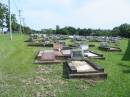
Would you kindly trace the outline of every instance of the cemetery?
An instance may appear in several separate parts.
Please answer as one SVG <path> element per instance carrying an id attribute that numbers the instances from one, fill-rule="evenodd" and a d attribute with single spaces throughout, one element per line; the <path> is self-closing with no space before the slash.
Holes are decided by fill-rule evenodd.
<path id="1" fill-rule="evenodd" d="M 130 0 L 37 0 L 0 0 L 0 97 L 130 97 L 130 10 Z"/>
<path id="2" fill-rule="evenodd" d="M 34 37 L 33 35 L 25 36 L 26 35 L 20 36 L 14 34 L 14 38 L 11 43 L 9 39 L 8 41 L 8 36 L 0 36 L 0 47 L 1 45 L 0 53 L 2 56 L 0 59 L 0 67 L 3 72 L 5 76 L 2 76 L 1 82 L 2 86 L 4 82 L 11 84 L 17 84 L 18 87 L 12 85 L 10 86 L 5 85 L 3 88 L 6 92 L 7 87 L 10 93 L 16 93 L 16 89 L 19 91 L 23 90 L 23 89 L 27 91 L 27 94 L 31 94 L 29 90 L 36 92 L 38 88 L 39 89 L 43 89 L 46 91 L 51 91 L 51 94 L 54 89 L 57 91 L 56 94 L 59 97 L 60 90 L 64 94 L 69 93 L 65 90 L 70 91 L 74 90 L 74 96 L 67 94 L 67 96 L 73 97 L 77 95 L 79 91 L 82 93 L 87 94 L 91 97 L 91 95 L 100 96 L 102 97 L 102 93 L 109 93 L 113 97 L 113 92 L 117 94 L 125 95 L 123 90 L 129 92 L 128 87 L 130 85 L 129 78 L 129 67 L 130 61 L 128 56 L 130 55 L 129 50 L 129 39 L 108 37 L 109 41 L 101 42 L 94 41 L 99 36 L 91 36 L 90 40 L 90 36 L 79 36 L 84 37 L 81 43 L 77 45 L 75 43 L 77 40 L 70 39 L 66 34 L 64 39 L 64 35 L 50 35 L 48 40 L 46 37 L 46 35 L 38 34 Z M 28 43 L 32 41 L 32 40 L 27 42 L 28 39 L 32 39 L 35 41 L 51 41 L 52 46 L 28 46 Z M 102 45 L 108 47 L 113 47 L 120 48 L 122 52 L 114 52 L 116 53 L 105 51 L 98 48 Z M 68 47 L 72 44 L 77 46 L 75 47 Z M 91 47 L 90 44 L 95 45 L 94 47 Z M 50 42 L 46 42 L 47 45 Z M 88 41 L 91 40 L 92 38 L 93 41 Z M 20 87 L 20 85 L 23 86 L 24 87 Z M 124 82 L 125 79 L 125 84 Z"/>
<path id="3" fill-rule="evenodd" d="M 88 61 L 92 58 L 101 59 L 106 59 L 103 56 L 103 54 L 99 54 L 89 50 L 89 45 L 81 45 L 78 47 L 77 45 L 77 48 L 71 48 L 66 44 L 65 40 L 69 38 L 63 39 L 62 37 L 58 36 L 61 38 L 56 38 L 55 36 L 55 40 L 51 40 L 55 42 L 53 42 L 53 48 L 51 47 L 50 46 L 51 50 L 42 50 L 38 52 L 34 62 L 36 64 L 52 64 L 61 63 L 66 64 L 66 74 L 68 74 L 68 78 L 78 78 L 92 79 L 96 80 L 103 79 L 107 79 L 107 75 L 108 74 L 104 73 L 104 69 L 94 63 L 90 61 Z M 75 40 L 71 41 L 74 42 L 75 42 Z M 47 37 L 46 40 L 48 41 Z M 80 38 L 79 36 L 78 38 Z M 62 40 L 60 39 L 62 38 Z M 76 39 L 77 41 L 77 38 Z M 79 39 L 78 40 L 79 42 Z"/>
<path id="4" fill-rule="evenodd" d="M 119 48 L 115 47 L 110 47 L 107 42 L 115 43 L 115 42 L 119 40 L 118 38 L 114 37 L 106 37 L 90 36 L 86 37 L 76 36 L 75 35 L 70 37 L 71 36 L 56 35 L 58 36 L 53 35 L 49 37 L 51 37 L 50 39 L 45 36 L 47 35 L 42 35 L 42 34 L 40 35 L 30 35 L 29 39 L 35 39 L 35 41 L 38 41 L 39 39 L 44 41 L 46 42 L 43 42 L 47 44 L 51 43 L 48 41 L 51 41 L 52 46 L 48 46 L 52 50 L 43 50 L 39 51 L 37 55 L 34 63 L 39 64 L 51 64 L 60 63 L 67 64 L 66 67 L 68 68 L 66 72 L 68 74 L 69 78 L 80 78 L 87 77 L 88 75 L 88 79 L 91 78 L 103 79 L 107 79 L 107 73 L 104 73 L 104 69 L 101 70 L 97 67 L 101 67 L 97 65 L 92 65 L 94 64 L 91 59 L 105 59 L 104 55 L 96 52 L 92 50 L 91 49 L 90 51 L 91 47 L 95 47 L 95 45 L 90 43 L 93 41 L 101 43 L 100 44 L 99 48 L 100 50 L 113 51 L 121 51 Z M 78 74 L 77 65 L 78 66 L 80 66 L 81 63 L 81 68 L 84 67 L 86 68 L 82 68 L 86 70 L 86 71 L 79 70 L 80 74 Z M 66 41 L 68 41 L 68 39 L 72 41 L 68 42 L 75 45 L 75 47 L 71 47 L 70 48 Z M 71 74 L 73 68 L 75 68 L 74 72 L 75 71 L 77 70 L 77 72 L 74 73 L 76 74 Z M 93 71 L 87 71 L 87 68 L 91 68 L 89 69 Z M 95 74 L 89 74 L 91 72 Z M 84 44 L 84 43 L 88 43 L 89 44 Z M 43 49 L 45 46 L 45 44 L 44 44 Z M 81 43 L 78 41 L 82 41 Z M 36 47 L 36 42 L 35 45 Z M 76 63 L 78 64 L 73 64 Z M 83 72 L 83 76 L 82 74 Z"/>
<path id="5" fill-rule="evenodd" d="M 104 57 L 104 54 L 98 53 L 92 48 L 96 48 L 100 50 L 111 51 L 115 51 L 120 52 L 121 50 L 120 48 L 108 45 L 111 44 L 116 45 L 117 42 L 121 40 L 122 39 L 117 37 L 113 37 L 89 36 L 86 37 L 82 36 L 75 36 L 54 35 L 48 36 L 51 38 L 47 38 L 46 35 L 42 35 L 42 34 L 40 35 L 31 35 L 28 37 L 34 41 L 32 41 L 35 45 L 33 46 L 37 46 L 36 43 L 36 42 L 41 45 L 44 45 L 43 48 L 44 49 L 46 43 L 47 44 L 51 44 L 51 46 L 47 46 L 51 49 L 49 50 L 45 49 L 45 50 L 40 50 L 37 54 L 34 63 L 37 64 L 56 64 L 60 63 L 65 65 L 65 72 L 69 79 L 70 78 L 84 79 L 99 80 L 105 80 L 109 74 L 107 74 L 103 68 L 99 65 L 97 65 L 94 61 L 94 59 L 106 59 L 108 58 Z M 96 46 L 98 42 L 99 46 L 99 47 Z M 71 43 L 74 46 L 70 46 Z M 95 42 L 97 42 L 96 44 L 95 46 Z M 42 44 L 39 43 L 41 42 Z"/>

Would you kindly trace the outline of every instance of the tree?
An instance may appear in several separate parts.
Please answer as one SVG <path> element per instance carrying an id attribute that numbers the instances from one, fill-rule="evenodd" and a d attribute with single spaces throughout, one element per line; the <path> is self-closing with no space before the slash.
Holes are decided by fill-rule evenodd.
<path id="1" fill-rule="evenodd" d="M 112 33 L 112 35 L 116 35 L 117 36 L 118 35 L 122 37 L 130 38 L 130 24 L 124 23 L 126 24 L 121 24 L 120 26 L 113 28 Z"/>
<path id="2" fill-rule="evenodd" d="M 117 27 L 113 28 L 113 30 L 111 31 L 111 35 L 114 36 L 118 36 L 120 32 L 120 31 L 119 27 Z"/>
<path id="3" fill-rule="evenodd" d="M 8 10 L 7 6 L 1 3 L 0 4 L 0 26 L 2 29 L 2 31 L 5 26 L 6 16 L 6 12 L 7 14 Z"/>
<path id="4" fill-rule="evenodd" d="M 68 26 L 66 27 L 65 27 L 59 30 L 59 34 L 69 35 L 73 35 L 76 34 L 76 29 L 73 27 Z"/>
<path id="5" fill-rule="evenodd" d="M 23 27 L 24 29 L 24 34 L 29 34 L 33 31 L 28 27 Z"/>
<path id="6" fill-rule="evenodd" d="M 12 29 L 14 31 L 18 31 L 19 29 L 19 24 L 17 22 L 16 15 L 15 14 L 11 14 Z M 6 26 L 8 29 L 9 32 L 9 13 L 7 11 L 6 16 Z"/>
<path id="7" fill-rule="evenodd" d="M 18 31 L 17 25 L 18 27 L 16 16 L 17 15 L 13 14 L 11 15 L 12 27 L 13 32 L 14 31 Z"/>
<path id="8" fill-rule="evenodd" d="M 119 35 L 125 37 L 130 37 L 130 25 L 128 24 L 123 24 L 119 26 L 119 31 L 120 29 Z"/>

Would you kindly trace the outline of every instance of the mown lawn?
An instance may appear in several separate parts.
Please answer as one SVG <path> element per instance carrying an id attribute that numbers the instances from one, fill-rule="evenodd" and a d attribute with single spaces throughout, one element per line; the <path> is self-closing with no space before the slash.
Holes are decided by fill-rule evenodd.
<path id="1" fill-rule="evenodd" d="M 10 41 L 8 35 L 0 35 L 0 97 L 130 97 L 130 56 L 129 52 L 130 44 L 128 39 L 123 39 L 125 40 L 120 41 L 119 46 L 122 48 L 123 52 L 114 53 L 108 52 L 103 52 L 98 50 L 97 47 L 100 45 L 97 43 L 93 43 L 97 45 L 96 46 L 95 48 L 91 48 L 93 49 L 104 54 L 106 58 L 106 60 L 93 60 L 97 63 L 104 67 L 108 75 L 108 79 L 104 81 L 97 82 L 96 85 L 93 81 L 91 85 L 91 81 L 81 80 L 65 79 L 64 77 L 63 64 L 45 65 L 39 65 L 33 64 L 34 59 L 37 52 L 37 51 L 45 49 L 50 49 L 48 48 L 29 47 L 28 48 L 27 43 L 23 42 L 27 39 L 27 36 L 23 35 L 22 36 L 18 35 L 12 35 L 14 36 L 12 41 Z"/>

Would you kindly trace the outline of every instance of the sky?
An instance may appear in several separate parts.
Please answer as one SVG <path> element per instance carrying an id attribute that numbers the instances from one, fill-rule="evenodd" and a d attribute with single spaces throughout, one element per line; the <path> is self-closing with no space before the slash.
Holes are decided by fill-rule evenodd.
<path id="1" fill-rule="evenodd" d="M 25 19 L 25 21 L 26 25 L 34 29 L 38 30 L 48 28 L 52 28 L 54 29 L 58 24 L 61 28 L 67 26 L 72 26 L 78 28 L 78 27 L 82 28 L 105 29 L 111 29 L 116 26 L 118 26 L 123 23 L 130 23 L 130 0 L 10 0 L 11 2 L 11 12 L 14 13 L 18 16 L 18 9 L 20 9 L 22 10 L 21 14 Z M 0 0 L 4 3 L 7 4 L 7 0 Z"/>

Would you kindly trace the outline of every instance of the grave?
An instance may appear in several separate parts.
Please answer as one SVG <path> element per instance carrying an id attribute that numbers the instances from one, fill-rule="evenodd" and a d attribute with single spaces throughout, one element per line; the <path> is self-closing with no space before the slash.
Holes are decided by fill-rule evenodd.
<path id="1" fill-rule="evenodd" d="M 36 59 L 34 63 L 39 64 L 46 64 L 49 63 L 47 64 L 51 63 L 49 64 L 56 63 L 61 63 L 64 61 L 60 59 L 59 58 L 60 54 L 55 52 L 56 51 L 50 50 L 46 50 L 44 51 L 40 51 L 37 55 Z"/>
<path id="2" fill-rule="evenodd" d="M 95 80 L 106 79 L 107 77 L 107 75 L 108 74 L 104 73 L 104 69 L 98 65 L 92 62 L 87 59 L 85 59 L 81 51 L 82 50 L 77 49 L 76 50 L 72 50 L 71 53 L 71 58 L 64 63 L 66 73 L 67 73 L 68 78 L 72 78 L 87 79 Z"/>
<path id="3" fill-rule="evenodd" d="M 45 47 L 53 47 L 53 43 L 51 41 L 47 40 L 46 41 L 45 40 L 43 44 L 44 46 Z"/>
<path id="4" fill-rule="evenodd" d="M 26 45 L 30 46 L 41 47 L 45 46 L 44 45 L 43 42 L 36 41 L 34 42 L 30 42 Z"/>
<path id="5" fill-rule="evenodd" d="M 85 79 L 97 80 L 101 80 L 102 78 L 102 80 L 107 79 L 107 75 L 108 74 L 104 73 L 104 69 L 98 65 L 87 60 L 68 60 L 68 61 L 64 63 L 67 75 L 68 75 L 68 78 L 72 78 Z"/>
<path id="6" fill-rule="evenodd" d="M 53 49 L 56 50 L 60 51 L 64 48 L 62 47 L 66 44 L 59 42 L 54 42 L 53 45 Z"/>
<path id="7" fill-rule="evenodd" d="M 100 44 L 99 49 L 105 51 L 117 52 L 121 52 L 122 50 L 118 47 L 112 47 L 108 45 L 109 44 L 105 42 L 104 44 L 104 42 Z"/>
<path id="8" fill-rule="evenodd" d="M 80 45 L 80 48 L 84 57 L 91 58 L 101 59 L 105 59 L 106 58 L 102 55 L 104 54 L 99 54 L 93 51 L 91 51 L 89 50 L 89 46 L 87 45 Z"/>
<path id="9" fill-rule="evenodd" d="M 80 45 L 80 49 L 83 51 L 85 51 L 89 50 L 89 46 L 87 45 Z"/>
<path id="10" fill-rule="evenodd" d="M 71 59 L 77 60 L 81 60 L 85 58 L 84 57 L 81 50 L 77 49 L 73 50 L 71 50 Z"/>
<path id="11" fill-rule="evenodd" d="M 85 51 L 84 53 L 84 57 L 97 59 L 104 59 L 106 58 L 102 55 L 104 54 L 100 54 L 93 51 Z"/>
<path id="12" fill-rule="evenodd" d="M 61 50 L 61 52 L 65 59 L 66 58 L 70 58 L 71 56 L 71 50 L 69 49 L 67 50 Z"/>

